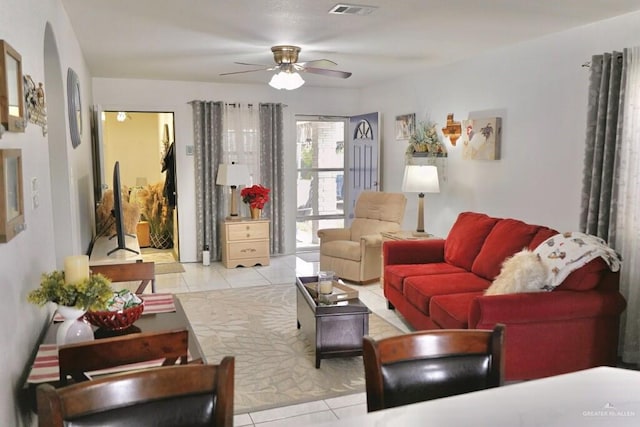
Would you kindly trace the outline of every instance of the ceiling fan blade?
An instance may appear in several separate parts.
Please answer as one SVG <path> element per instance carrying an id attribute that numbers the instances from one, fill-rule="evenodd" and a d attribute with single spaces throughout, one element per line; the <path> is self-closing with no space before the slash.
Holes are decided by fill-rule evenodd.
<path id="1" fill-rule="evenodd" d="M 233 72 L 221 73 L 219 74 L 220 76 L 238 74 L 247 73 L 261 71 L 270 71 L 276 69 L 272 67 L 268 67 L 270 68 L 250 69 L 252 70 L 239 71 Z"/>
<path id="2" fill-rule="evenodd" d="M 302 67 L 299 71 L 305 72 L 322 75 L 341 78 L 348 78 L 353 74 L 350 72 L 346 72 L 337 70 L 333 70 L 321 68 L 309 67 Z"/>
<path id="3" fill-rule="evenodd" d="M 303 67 L 311 66 L 312 67 L 327 67 L 336 66 L 337 64 L 336 62 L 326 59 L 317 59 L 319 60 L 314 60 L 303 62 L 298 62 L 297 65 L 299 65 Z"/>
<path id="4" fill-rule="evenodd" d="M 243 65 L 251 66 L 262 67 L 270 67 L 270 65 L 262 64 L 247 63 L 243 62 L 234 62 L 234 64 Z"/>

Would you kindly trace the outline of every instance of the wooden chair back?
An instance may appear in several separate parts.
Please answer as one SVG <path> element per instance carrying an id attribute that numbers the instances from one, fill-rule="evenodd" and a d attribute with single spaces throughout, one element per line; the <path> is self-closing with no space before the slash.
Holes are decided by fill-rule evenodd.
<path id="1" fill-rule="evenodd" d="M 495 387 L 502 385 L 504 376 L 504 325 L 497 325 L 493 330 L 436 330 L 422 331 L 388 338 L 377 341 L 367 336 L 363 338 L 363 358 L 364 362 L 368 412 L 392 407 Z"/>
<path id="2" fill-rule="evenodd" d="M 124 282 L 141 281 L 135 293 L 139 294 L 143 293 L 148 284 L 151 283 L 152 294 L 156 292 L 155 285 L 155 262 L 135 262 L 131 263 L 111 264 L 91 266 L 90 268 L 93 274 L 102 274 L 113 282 Z"/>
<path id="3" fill-rule="evenodd" d="M 188 333 L 186 329 L 172 331 L 137 333 L 60 346 L 58 350 L 60 379 L 60 385 L 67 385 L 69 376 L 76 382 L 81 382 L 90 379 L 87 374 L 88 372 L 159 359 L 164 359 L 162 366 L 174 365 L 178 360 L 181 365 L 188 363 Z"/>
<path id="4" fill-rule="evenodd" d="M 188 426 L 206 426 L 229 427 L 233 425 L 234 373 L 234 357 L 224 357 L 219 365 L 191 365 L 155 368 L 146 370 L 108 376 L 92 381 L 75 384 L 66 387 L 56 388 L 49 384 L 42 384 L 37 388 L 38 422 L 40 427 L 47 427 L 113 425 L 170 425 L 175 427 Z"/>

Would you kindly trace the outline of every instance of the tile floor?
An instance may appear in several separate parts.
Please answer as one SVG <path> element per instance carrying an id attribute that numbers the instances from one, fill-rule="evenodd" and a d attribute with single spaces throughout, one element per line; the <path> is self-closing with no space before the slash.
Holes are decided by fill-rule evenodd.
<path id="1" fill-rule="evenodd" d="M 181 293 L 254 286 L 268 286 L 272 284 L 294 283 L 296 275 L 314 275 L 318 269 L 318 263 L 305 261 L 293 255 L 272 257 L 269 266 L 261 267 L 227 269 L 220 263 L 213 263 L 206 267 L 196 263 L 183 263 L 185 272 L 157 275 L 156 280 L 157 292 Z M 366 396 L 364 392 L 352 395 L 260 411 L 235 415 L 234 426 L 276 427 L 306 426 L 354 416 L 366 413 Z M 388 310 L 379 283 L 374 283 L 364 286 L 355 286 L 359 291 L 359 297 L 372 311 L 404 331 L 410 331 L 404 320 L 393 311 Z"/>

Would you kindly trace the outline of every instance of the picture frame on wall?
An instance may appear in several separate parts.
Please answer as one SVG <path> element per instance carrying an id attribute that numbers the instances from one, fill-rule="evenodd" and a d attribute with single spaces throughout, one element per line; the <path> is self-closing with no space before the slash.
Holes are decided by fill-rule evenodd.
<path id="1" fill-rule="evenodd" d="M 24 206 L 23 193 L 22 170 L 22 157 L 20 149 L 0 149 L 0 243 L 6 243 L 25 228 L 24 223 Z"/>
<path id="2" fill-rule="evenodd" d="M 469 119 L 462 121 L 462 134 L 461 138 L 462 144 L 462 158 L 466 160 L 500 160 L 500 150 L 502 125 L 500 117 L 490 117 L 488 118 Z"/>
<path id="3" fill-rule="evenodd" d="M 4 40 L 0 40 L 0 123 L 8 132 L 24 132 L 26 126 L 23 91 L 22 60 L 22 56 Z"/>
<path id="4" fill-rule="evenodd" d="M 410 139 L 411 135 L 415 130 L 415 113 L 407 114 L 396 116 L 395 125 L 395 130 L 396 140 L 400 140 L 405 141 Z"/>

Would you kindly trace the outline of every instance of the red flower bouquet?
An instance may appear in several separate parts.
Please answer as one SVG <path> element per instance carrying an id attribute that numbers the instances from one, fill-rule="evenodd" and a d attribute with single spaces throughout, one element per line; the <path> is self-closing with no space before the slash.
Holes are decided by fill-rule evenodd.
<path id="1" fill-rule="evenodd" d="M 248 204 L 251 208 L 263 209 L 265 204 L 270 200 L 269 197 L 270 189 L 267 188 L 260 185 L 254 185 L 250 187 L 246 187 L 241 190 L 241 196 L 244 203 Z"/>

